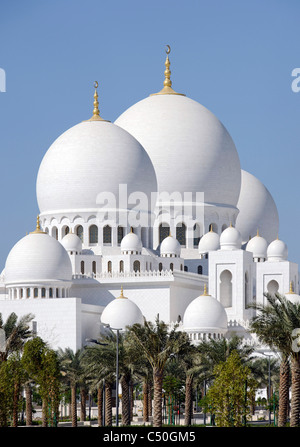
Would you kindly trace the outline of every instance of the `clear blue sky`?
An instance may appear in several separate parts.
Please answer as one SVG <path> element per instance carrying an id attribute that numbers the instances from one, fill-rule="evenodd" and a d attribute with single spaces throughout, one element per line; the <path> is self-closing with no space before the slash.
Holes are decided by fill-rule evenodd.
<path id="1" fill-rule="evenodd" d="M 299 33 L 300 2 L 296 0 L 208 0 L 123 1 L 80 0 L 23 1 L 12 0 L 1 3 L 0 20 L 0 67 L 6 71 L 6 93 L 0 93 L 1 204 L 0 271 L 4 266 L 6 257 L 13 245 L 29 231 L 33 231 L 38 211 L 35 188 L 37 172 L 43 156 L 53 141 L 65 130 L 90 116 L 92 111 L 93 82 L 98 79 L 101 116 L 113 121 L 127 108 L 139 100 L 160 89 L 162 85 L 166 43 L 173 49 L 170 54 L 173 87 L 207 107 L 223 122 L 234 140 L 239 153 L 242 168 L 257 176 L 268 188 L 276 201 L 280 218 L 280 237 L 288 244 L 290 261 L 300 262 L 300 241 L 298 235 L 300 224 L 299 190 L 300 132 L 300 93 L 294 93 L 291 88 L 293 68 L 300 67 Z"/>

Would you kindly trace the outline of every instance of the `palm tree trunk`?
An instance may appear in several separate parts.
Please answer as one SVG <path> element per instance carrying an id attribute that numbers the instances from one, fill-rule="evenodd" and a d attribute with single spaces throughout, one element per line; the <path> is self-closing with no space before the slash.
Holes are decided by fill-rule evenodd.
<path id="1" fill-rule="evenodd" d="M 71 413 L 72 423 L 72 427 L 77 427 L 77 410 L 76 391 L 76 385 L 71 387 Z"/>
<path id="2" fill-rule="evenodd" d="M 81 396 L 80 411 L 80 420 L 82 421 L 86 421 L 86 404 L 87 392 L 85 387 L 82 387 L 80 391 Z"/>
<path id="3" fill-rule="evenodd" d="M 13 427 L 17 427 L 18 425 L 18 406 L 19 402 L 20 386 L 20 385 L 18 381 L 14 384 L 13 403 L 13 412 L 12 425 Z"/>
<path id="4" fill-rule="evenodd" d="M 148 408 L 149 416 L 152 416 L 152 384 L 150 380 L 148 383 Z"/>
<path id="5" fill-rule="evenodd" d="M 153 372 L 154 395 L 154 407 L 153 426 L 156 427 L 161 427 L 162 425 L 162 393 L 163 373 L 164 373 L 163 369 L 162 369 L 158 367 L 154 367 Z"/>
<path id="6" fill-rule="evenodd" d="M 25 386 L 26 405 L 26 410 L 25 408 L 26 416 L 26 426 L 31 426 L 32 424 L 32 397 L 31 388 L 29 383 L 26 383 Z"/>
<path id="7" fill-rule="evenodd" d="M 112 426 L 112 384 L 108 382 L 106 382 L 105 387 L 105 425 L 108 426 Z"/>
<path id="8" fill-rule="evenodd" d="M 278 426 L 281 427 L 286 426 L 287 422 L 288 413 L 289 407 L 289 388 L 290 370 L 289 359 L 283 359 L 280 365 L 280 372 L 279 395 L 279 401 L 278 422 Z"/>
<path id="9" fill-rule="evenodd" d="M 131 419 L 130 410 L 130 403 L 129 388 L 129 384 L 130 380 L 128 376 L 122 375 L 120 382 L 121 383 L 122 391 L 122 425 L 127 426 L 131 425 L 130 424 Z"/>
<path id="10" fill-rule="evenodd" d="M 191 425 L 192 419 L 192 402 L 193 382 L 193 376 L 188 376 L 186 377 L 185 388 L 185 426 L 187 426 Z"/>
<path id="11" fill-rule="evenodd" d="M 97 394 L 98 416 L 98 426 L 102 426 L 103 412 L 103 388 L 101 384 L 98 388 Z"/>
<path id="12" fill-rule="evenodd" d="M 143 385 L 143 420 L 144 422 L 148 422 L 149 420 L 149 388 L 147 380 L 144 380 Z"/>
<path id="13" fill-rule="evenodd" d="M 43 398 L 42 403 L 42 427 L 47 427 L 48 423 L 48 400 L 45 398 Z"/>
<path id="14" fill-rule="evenodd" d="M 291 415 L 290 426 L 296 427 L 300 425 L 300 356 L 296 355 L 298 356 L 292 357 L 292 366 L 291 370 L 292 374 L 292 388 L 291 409 Z"/>

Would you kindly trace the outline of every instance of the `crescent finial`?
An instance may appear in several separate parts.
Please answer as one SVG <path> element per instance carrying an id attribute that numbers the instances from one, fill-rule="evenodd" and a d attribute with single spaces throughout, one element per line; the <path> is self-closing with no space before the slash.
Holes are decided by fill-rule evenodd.
<path id="1" fill-rule="evenodd" d="M 170 46 L 171 45 L 166 45 L 166 50 L 165 50 L 167 55 L 170 54 L 171 49 Z"/>
<path id="2" fill-rule="evenodd" d="M 96 80 L 94 83 L 94 87 L 95 89 L 98 88 L 98 83 Z"/>

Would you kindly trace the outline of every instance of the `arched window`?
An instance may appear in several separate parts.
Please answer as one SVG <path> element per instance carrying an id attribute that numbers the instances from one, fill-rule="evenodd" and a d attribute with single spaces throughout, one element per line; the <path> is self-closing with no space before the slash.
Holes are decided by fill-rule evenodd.
<path id="1" fill-rule="evenodd" d="M 93 261 L 92 264 L 92 270 L 93 274 L 96 274 L 96 261 Z"/>
<path id="2" fill-rule="evenodd" d="M 184 271 L 188 272 L 188 266 L 184 266 Z"/>
<path id="3" fill-rule="evenodd" d="M 60 289 L 56 288 L 56 298 L 59 298 L 59 290 Z"/>
<path id="4" fill-rule="evenodd" d="M 249 304 L 249 281 L 248 272 L 245 272 L 245 285 L 244 283 L 245 289 L 245 308 L 248 308 Z"/>
<path id="5" fill-rule="evenodd" d="M 268 283 L 267 288 L 268 293 L 273 295 L 278 292 L 279 288 L 279 285 L 277 281 L 276 280 L 272 280 Z"/>
<path id="6" fill-rule="evenodd" d="M 62 238 L 70 232 L 70 230 L 69 226 L 63 226 L 62 231 Z"/>
<path id="7" fill-rule="evenodd" d="M 193 228 L 194 237 L 193 240 L 194 248 L 197 248 L 200 240 L 201 235 L 200 230 L 200 226 L 199 224 L 195 224 Z"/>
<path id="8" fill-rule="evenodd" d="M 118 226 L 117 231 L 117 241 L 118 245 L 120 245 L 122 240 L 124 236 L 124 228 L 122 226 Z"/>
<path id="9" fill-rule="evenodd" d="M 34 288 L 34 298 L 37 298 L 38 296 L 38 288 Z"/>
<path id="10" fill-rule="evenodd" d="M 42 298 L 45 298 L 46 294 L 46 289 L 44 288 L 42 288 L 41 293 Z"/>
<path id="11" fill-rule="evenodd" d="M 159 263 L 159 271 L 161 272 L 163 269 L 163 264 L 161 263 Z"/>
<path id="12" fill-rule="evenodd" d="M 176 238 L 179 242 L 181 246 L 186 246 L 186 225 L 183 223 L 179 224 L 178 224 L 176 228 Z"/>
<path id="13" fill-rule="evenodd" d="M 53 238 L 54 237 L 57 241 L 58 237 L 58 231 L 57 227 L 53 227 L 51 233 Z"/>
<path id="14" fill-rule="evenodd" d="M 77 235 L 81 240 L 83 243 L 83 229 L 82 225 L 78 225 L 78 227 L 76 229 L 76 233 Z"/>
<path id="15" fill-rule="evenodd" d="M 159 226 L 159 243 L 161 243 L 165 238 L 169 236 L 170 232 L 170 228 L 168 224 L 166 223 L 161 223 Z"/>
<path id="16" fill-rule="evenodd" d="M 232 307 L 232 275 L 230 271 L 229 270 L 225 270 L 221 273 L 220 278 L 220 301 L 221 303 L 225 308 Z"/>
<path id="17" fill-rule="evenodd" d="M 135 262 L 134 260 L 133 266 L 133 270 L 136 272 L 140 272 L 140 261 L 136 260 Z"/>
<path id="18" fill-rule="evenodd" d="M 202 274 L 203 272 L 203 267 L 200 265 L 198 265 L 197 272 L 198 270 L 198 274 Z"/>
<path id="19" fill-rule="evenodd" d="M 49 288 L 49 298 L 53 298 L 53 289 L 51 288 Z"/>
<path id="20" fill-rule="evenodd" d="M 124 262 L 125 261 L 121 260 L 119 266 L 119 272 L 122 273 L 124 272 Z"/>
<path id="21" fill-rule="evenodd" d="M 26 291 L 26 297 L 29 298 L 30 298 L 30 288 L 27 288 Z"/>
<path id="22" fill-rule="evenodd" d="M 92 244 L 97 244 L 98 242 L 98 227 L 95 225 L 91 225 L 89 228 L 89 243 Z"/>
<path id="23" fill-rule="evenodd" d="M 81 261 L 81 274 L 84 274 L 85 272 L 85 265 L 84 261 Z"/>
<path id="24" fill-rule="evenodd" d="M 170 263 L 170 270 L 173 271 L 174 267 L 173 263 Z"/>
<path id="25" fill-rule="evenodd" d="M 20 298 L 23 298 L 23 290 L 21 287 L 20 292 Z"/>
<path id="26" fill-rule="evenodd" d="M 107 225 L 103 227 L 103 243 L 106 244 L 111 244 L 112 238 L 112 231 L 110 226 L 108 225 Z"/>
<path id="27" fill-rule="evenodd" d="M 108 261 L 107 268 L 108 273 L 111 273 L 112 271 L 112 262 L 110 261 Z"/>

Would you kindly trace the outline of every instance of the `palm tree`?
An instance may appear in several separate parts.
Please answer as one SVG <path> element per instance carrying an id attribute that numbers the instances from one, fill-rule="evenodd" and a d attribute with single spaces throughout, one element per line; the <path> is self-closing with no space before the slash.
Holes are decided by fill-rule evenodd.
<path id="1" fill-rule="evenodd" d="M 69 384 L 71 391 L 71 408 L 72 426 L 75 427 L 77 426 L 77 387 L 82 383 L 83 373 L 83 367 L 81 361 L 82 350 L 78 350 L 74 353 L 71 348 L 66 348 L 64 351 L 60 348 L 58 351 L 60 362 L 62 375 L 65 383 Z"/>
<path id="2" fill-rule="evenodd" d="M 256 316 L 252 320 L 250 330 L 256 333 L 260 341 L 281 354 L 279 397 L 279 408 L 278 425 L 283 426 L 287 424 L 287 419 L 289 400 L 289 359 L 291 359 L 292 389 L 291 414 L 290 426 L 300 426 L 300 360 L 299 349 L 293 335 L 295 330 L 300 327 L 300 304 L 292 302 L 279 294 L 271 295 L 266 293 L 267 305 L 257 304 L 251 305 L 258 311 Z"/>
<path id="3" fill-rule="evenodd" d="M 31 337 L 32 333 L 30 329 L 30 323 L 34 317 L 31 313 L 23 316 L 19 319 L 15 313 L 11 313 L 7 318 L 6 322 L 3 322 L 2 314 L 0 312 L 0 329 L 4 330 L 5 340 L 5 345 L 0 352 L 0 362 L 6 361 L 9 355 L 13 352 L 21 351 L 27 339 Z"/>
<path id="4" fill-rule="evenodd" d="M 189 342 L 187 337 L 182 336 L 182 333 L 176 331 L 176 327 L 169 331 L 168 326 L 157 318 L 155 324 L 145 320 L 144 325 L 136 324 L 128 328 L 129 337 L 131 335 L 133 343 L 139 348 L 140 352 L 144 354 L 152 368 L 153 374 L 154 398 L 154 412 L 153 423 L 154 427 L 162 427 L 162 387 L 165 367 L 167 363 L 172 356 L 183 352 Z"/>

